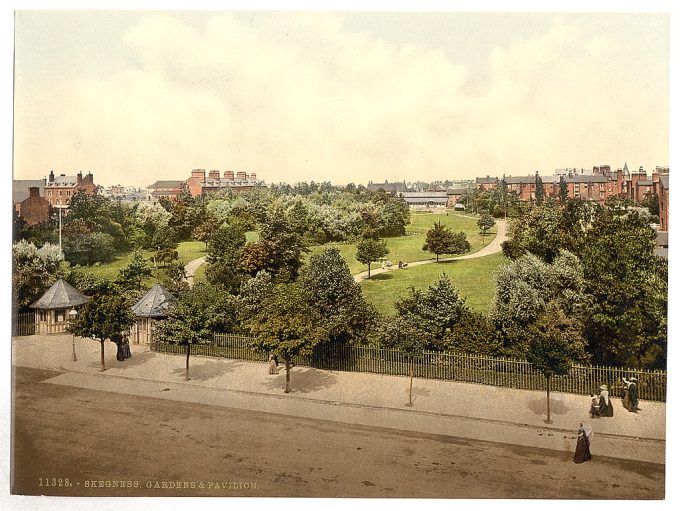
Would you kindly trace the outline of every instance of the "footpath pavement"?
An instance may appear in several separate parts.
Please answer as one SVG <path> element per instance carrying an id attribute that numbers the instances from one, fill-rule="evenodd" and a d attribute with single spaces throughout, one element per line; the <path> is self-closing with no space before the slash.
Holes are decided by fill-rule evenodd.
<path id="1" fill-rule="evenodd" d="M 551 397 L 552 424 L 545 424 L 546 395 L 542 392 L 435 380 L 413 379 L 413 407 L 407 406 L 409 379 L 404 377 L 322 370 L 296 366 L 291 373 L 292 393 L 284 394 L 285 372 L 282 368 L 278 375 L 268 375 L 267 363 L 196 356 L 190 358 L 190 381 L 184 379 L 185 356 L 151 352 L 146 346 L 132 345 L 133 357 L 123 362 L 116 361 L 114 344 L 106 342 L 106 371 L 99 372 L 99 342 L 88 339 L 75 338 L 78 361 L 71 362 L 72 337 L 66 335 L 17 337 L 13 339 L 13 366 L 60 370 L 65 373 L 44 382 L 104 391 L 340 422 L 566 451 L 574 451 L 576 432 L 580 422 L 591 425 L 595 434 L 591 448 L 593 455 L 597 455 L 659 463 L 665 460 L 665 403 L 643 401 L 637 414 L 626 412 L 619 399 L 614 399 L 614 418 L 590 419 L 588 412 L 590 399 L 586 396 L 552 392 Z"/>
<path id="2" fill-rule="evenodd" d="M 476 252 L 459 256 L 439 259 L 440 262 L 446 262 L 451 261 L 473 259 L 488 256 L 502 251 L 502 244 L 507 238 L 507 220 L 496 220 L 496 227 L 497 231 L 495 237 L 485 246 Z M 407 268 L 428 264 L 437 263 L 436 258 L 417 261 L 406 261 L 408 264 Z M 371 275 L 375 275 L 391 271 L 399 270 L 398 266 L 395 262 L 392 267 L 378 268 L 371 270 Z M 368 278 L 368 272 L 367 270 L 354 275 L 355 282 L 360 282 Z"/>

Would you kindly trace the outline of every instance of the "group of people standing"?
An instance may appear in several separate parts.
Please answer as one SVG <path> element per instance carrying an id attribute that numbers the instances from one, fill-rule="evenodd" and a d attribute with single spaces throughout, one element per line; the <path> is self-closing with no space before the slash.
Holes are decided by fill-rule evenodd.
<path id="1" fill-rule="evenodd" d="M 607 385 L 601 385 L 599 395 L 591 395 L 591 405 L 590 412 L 591 418 L 608 417 L 613 417 L 614 414 L 612 402 L 609 395 Z M 624 396 L 622 400 L 623 407 L 630 412 L 636 413 L 638 409 L 638 399 L 637 378 L 631 377 L 630 379 L 622 378 L 624 385 Z"/>
<path id="2" fill-rule="evenodd" d="M 608 417 L 613 417 L 614 413 L 612 402 L 610 398 L 607 385 L 601 385 L 599 395 L 591 395 L 592 398 L 590 412 L 591 418 Z M 574 463 L 582 463 L 591 459 L 590 444 L 592 440 L 593 434 L 592 428 L 585 426 L 581 423 L 578 431 L 576 448 L 574 458 Z M 632 377 L 629 379 L 623 378 L 624 388 L 624 396 L 622 400 L 623 407 L 630 412 L 637 413 L 638 407 L 638 399 L 637 378 Z"/>

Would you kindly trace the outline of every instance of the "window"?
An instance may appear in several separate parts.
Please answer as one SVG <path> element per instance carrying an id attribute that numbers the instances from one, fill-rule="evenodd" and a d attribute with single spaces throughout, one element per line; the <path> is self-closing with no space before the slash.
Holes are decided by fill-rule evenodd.
<path id="1" fill-rule="evenodd" d="M 65 320 L 65 309 L 59 309 L 57 310 L 56 311 L 56 321 L 59 322 L 64 322 Z"/>

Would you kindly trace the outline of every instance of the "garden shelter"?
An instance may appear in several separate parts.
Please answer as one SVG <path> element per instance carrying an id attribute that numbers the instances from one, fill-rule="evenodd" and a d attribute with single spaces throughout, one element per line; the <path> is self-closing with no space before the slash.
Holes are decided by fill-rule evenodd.
<path id="1" fill-rule="evenodd" d="M 131 329 L 131 336 L 134 344 L 150 344 L 152 341 L 152 336 L 156 322 L 164 320 L 168 315 L 167 311 L 170 305 L 176 301 L 175 297 L 166 288 L 156 283 L 132 308 L 133 313 L 135 316 L 135 321 Z"/>
<path id="2" fill-rule="evenodd" d="M 89 301 L 90 297 L 85 295 L 63 280 L 59 279 L 35 302 L 29 306 L 35 310 L 35 334 L 57 334 L 66 332 L 69 320 L 68 312 L 72 309 L 76 309 Z"/>

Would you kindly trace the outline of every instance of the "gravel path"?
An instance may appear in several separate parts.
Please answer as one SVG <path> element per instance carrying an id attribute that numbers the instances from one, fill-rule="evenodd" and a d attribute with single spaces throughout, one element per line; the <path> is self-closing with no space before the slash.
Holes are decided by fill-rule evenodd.
<path id="1" fill-rule="evenodd" d="M 188 262 L 185 266 L 185 271 L 187 276 L 185 280 L 190 284 L 188 285 L 193 285 L 193 278 L 196 271 L 200 266 L 206 262 L 206 256 Z"/>

